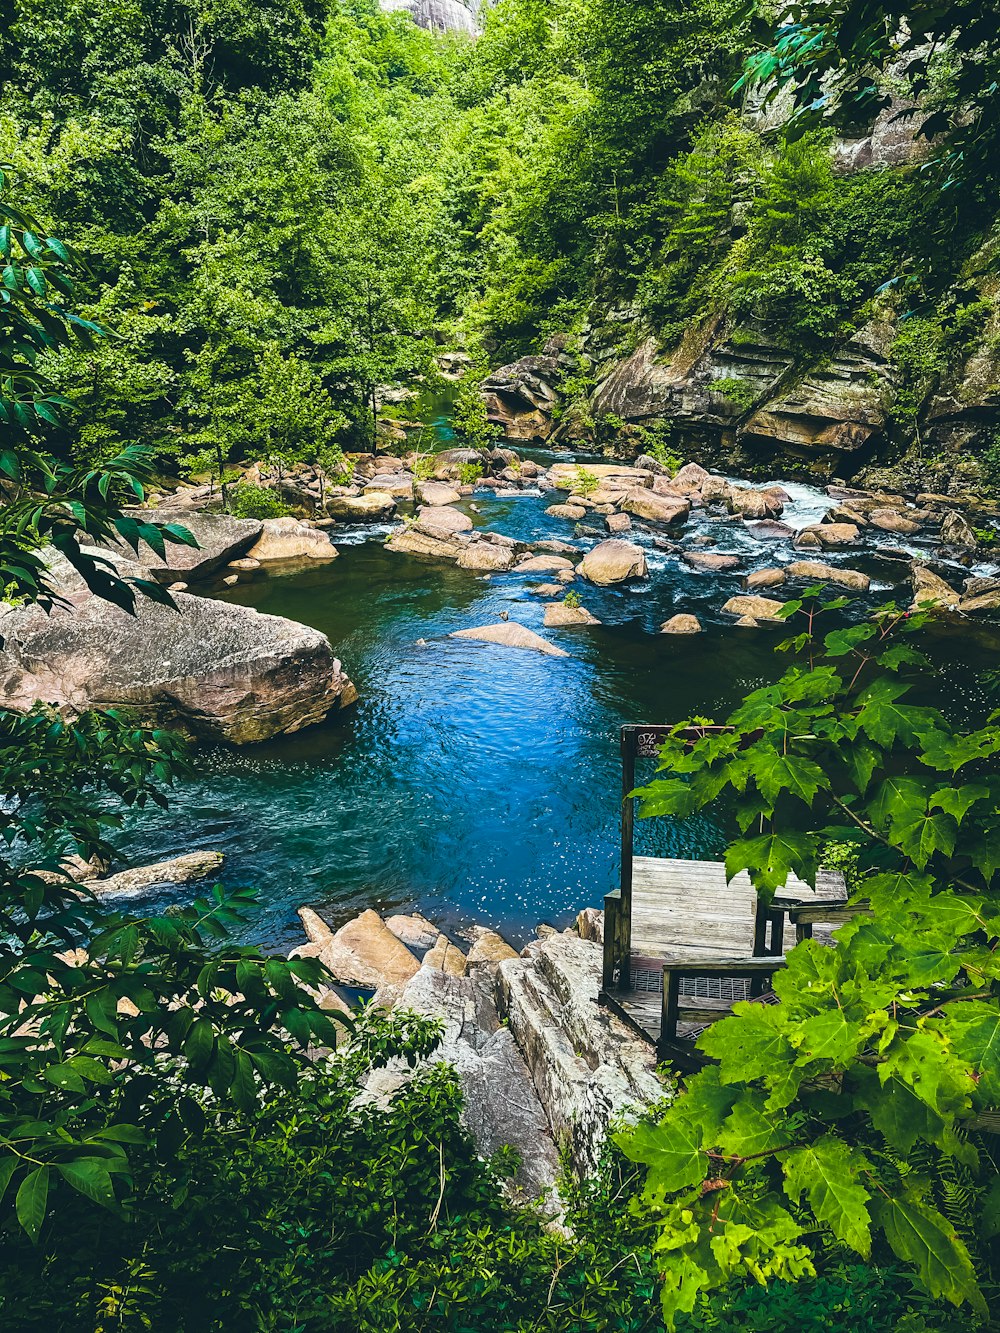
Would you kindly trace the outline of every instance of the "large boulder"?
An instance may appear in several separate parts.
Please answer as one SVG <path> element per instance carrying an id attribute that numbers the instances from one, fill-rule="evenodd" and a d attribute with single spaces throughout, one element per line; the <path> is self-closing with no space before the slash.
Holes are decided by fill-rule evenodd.
<path id="1" fill-rule="evenodd" d="M 966 516 L 954 510 L 949 510 L 943 517 L 940 530 L 940 540 L 942 545 L 966 549 L 975 549 L 978 544 L 977 534 Z"/>
<path id="2" fill-rule="evenodd" d="M 298 560 L 331 561 L 339 555 L 326 533 L 292 517 L 264 520 L 262 534 L 249 553 L 249 558 L 264 563 L 273 561 Z"/>
<path id="3" fill-rule="evenodd" d="M 446 506 L 422 506 L 418 512 L 417 520 L 414 526 L 416 531 L 428 536 L 444 540 L 448 540 L 462 533 L 470 532 L 473 527 L 472 519 L 457 509 Z"/>
<path id="4" fill-rule="evenodd" d="M 461 498 L 458 490 L 444 483 L 436 481 L 419 481 L 414 484 L 414 496 L 422 505 L 449 505 L 457 503 Z"/>
<path id="5" fill-rule="evenodd" d="M 334 519 L 347 523 L 367 523 L 381 521 L 391 517 L 396 509 L 396 500 L 388 492 L 376 490 L 364 494 L 332 496 L 326 502 L 327 513 Z"/>
<path id="6" fill-rule="evenodd" d="M 741 563 L 740 557 L 734 554 L 692 551 L 684 551 L 681 556 L 682 561 L 691 568 L 715 572 L 727 572 L 738 568 Z"/>
<path id="7" fill-rule="evenodd" d="M 64 600 L 48 614 L 36 606 L 0 608 L 0 683 L 6 707 L 25 711 L 38 699 L 75 714 L 92 707 L 128 706 L 156 719 L 182 725 L 192 732 L 239 744 L 263 740 L 319 722 L 332 710 L 358 698 L 326 636 L 299 623 L 244 607 L 182 593 L 174 594 L 176 610 L 138 596 L 134 615 L 92 595 L 68 564 L 55 558 L 51 565 Z"/>
<path id="8" fill-rule="evenodd" d="M 552 602 L 545 607 L 544 624 L 546 628 L 555 628 L 596 625 L 602 623 L 592 613 L 582 606 L 569 606 L 562 602 Z"/>
<path id="9" fill-rule="evenodd" d="M 879 530 L 900 535 L 913 535 L 920 531 L 921 524 L 896 508 L 878 508 L 870 511 L 867 515 L 867 522 Z"/>
<path id="10" fill-rule="evenodd" d="M 778 518 L 783 511 L 784 503 L 778 494 L 768 491 L 735 487 L 731 487 L 728 499 L 728 506 L 732 512 L 741 515 L 744 519 L 751 520 Z"/>
<path id="11" fill-rule="evenodd" d="M 477 640 L 514 648 L 531 650 L 555 657 L 567 657 L 567 653 L 532 631 L 514 621 L 508 621 L 488 626 L 470 628 L 450 633 L 452 638 Z"/>
<path id="12" fill-rule="evenodd" d="M 660 632 L 664 634 L 679 635 L 686 635 L 699 633 L 703 631 L 703 627 L 697 617 L 692 614 L 678 613 L 662 624 Z"/>
<path id="13" fill-rule="evenodd" d="M 513 568 L 517 557 L 517 547 L 513 544 L 507 545 L 482 539 L 470 541 L 460 552 L 457 564 L 461 568 L 477 572 L 507 572 Z"/>
<path id="14" fill-rule="evenodd" d="M 963 614 L 972 615 L 992 615 L 1000 611 L 1000 589 L 994 589 L 989 591 L 982 592 L 975 596 L 963 598 L 959 605 L 959 609 Z"/>
<path id="15" fill-rule="evenodd" d="M 620 507 L 623 512 L 648 521 L 667 525 L 684 521 L 690 513 L 691 506 L 689 501 L 680 497 L 658 494 L 648 489 L 637 488 L 628 492 L 620 502 Z"/>
<path id="16" fill-rule="evenodd" d="M 437 537 L 418 530 L 415 525 L 394 533 L 386 543 L 386 549 L 392 552 L 424 558 L 454 562 L 458 560 L 464 549 L 462 543 L 455 537 Z"/>
<path id="17" fill-rule="evenodd" d="M 945 609 L 957 609 L 961 600 L 960 594 L 948 584 L 945 580 L 921 563 L 915 561 L 911 568 L 910 580 L 914 595 L 911 610 L 917 610 L 922 608 Z"/>
<path id="18" fill-rule="evenodd" d="M 387 926 L 376 911 L 368 909 L 342 927 L 328 940 L 317 945 L 318 955 L 337 981 L 346 985 L 375 989 L 388 985 L 402 985 L 418 972 L 420 965 L 415 956 Z"/>
<path id="19" fill-rule="evenodd" d="M 198 543 L 197 547 L 166 541 L 162 557 L 142 540 L 138 543 L 138 553 L 122 541 L 108 548 L 113 558 L 137 563 L 147 570 L 154 579 L 166 585 L 181 580 L 188 583 L 209 577 L 234 560 L 247 554 L 264 532 L 262 521 L 238 519 L 228 515 L 191 512 L 180 515 L 162 510 L 136 510 L 127 510 L 127 516 L 144 523 L 176 523 L 186 528 Z"/>
<path id="20" fill-rule="evenodd" d="M 366 482 L 363 488 L 364 494 L 379 493 L 385 493 L 396 499 L 412 500 L 414 493 L 412 473 L 379 473 Z"/>
<path id="21" fill-rule="evenodd" d="M 859 529 L 855 524 L 834 522 L 815 524 L 802 529 L 798 535 L 795 545 L 805 547 L 811 546 L 836 547 L 855 544 L 859 537 Z"/>
<path id="22" fill-rule="evenodd" d="M 641 547 L 623 540 L 611 539 L 599 544 L 586 555 L 577 570 L 581 575 L 597 585 L 608 586 L 636 579 L 646 578 L 648 574 L 645 556 Z"/>

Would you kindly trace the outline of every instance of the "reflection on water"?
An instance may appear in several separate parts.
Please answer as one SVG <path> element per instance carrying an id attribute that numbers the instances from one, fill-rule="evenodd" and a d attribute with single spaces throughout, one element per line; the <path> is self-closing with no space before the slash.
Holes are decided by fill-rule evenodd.
<path id="1" fill-rule="evenodd" d="M 204 752 L 200 776 L 177 791 L 167 816 L 141 816 L 126 850 L 135 862 L 209 845 L 227 853 L 226 882 L 258 885 L 264 906 L 250 937 L 285 947 L 302 939 L 294 908 L 312 902 L 338 922 L 366 907 L 421 910 L 443 925 L 486 919 L 522 940 L 541 919 L 565 925 L 582 905 L 597 904 L 616 881 L 620 779 L 618 730 L 623 721 L 666 723 L 723 709 L 784 665 L 772 656 L 773 635 L 724 625 L 718 609 L 739 587 L 740 575 L 696 574 L 645 537 L 652 569 L 650 583 L 630 589 L 580 588 L 584 602 L 604 623 L 600 628 L 544 631 L 542 602 L 529 588 L 546 577 L 513 573 L 489 578 L 388 553 L 371 530 L 344 542 L 334 564 L 245 583 L 229 594 L 244 604 L 309 623 L 328 635 L 361 693 L 359 706 L 322 726 L 249 750 Z M 549 498 L 528 494 L 493 499 L 489 493 L 475 497 L 475 521 L 525 540 L 572 536 L 572 528 L 544 514 Z M 560 643 L 571 655 L 563 659 L 446 637 L 452 630 L 495 621 L 501 612 Z M 640 824 L 645 848 L 682 857 L 720 852 L 724 834 L 705 820 Z M 718 548 L 742 551 L 747 568 L 772 561 L 776 552 L 750 541 L 742 524 L 713 524 Z M 656 636 L 656 627 L 679 609 L 700 614 L 708 632 L 694 637 Z M 800 487 L 793 513 L 822 507 L 817 494 Z"/>

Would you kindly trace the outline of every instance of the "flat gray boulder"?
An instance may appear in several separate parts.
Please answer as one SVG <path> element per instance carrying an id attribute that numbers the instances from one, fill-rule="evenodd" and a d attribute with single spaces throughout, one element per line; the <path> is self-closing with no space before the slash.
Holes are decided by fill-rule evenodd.
<path id="1" fill-rule="evenodd" d="M 138 596 L 134 615 L 92 595 L 68 564 L 56 558 L 50 563 L 65 601 L 47 614 L 37 606 L 0 606 L 0 686 L 6 707 L 25 712 L 39 699 L 74 715 L 95 707 L 131 707 L 147 717 L 234 744 L 260 741 L 319 722 L 332 710 L 354 701 L 358 696 L 325 635 L 298 623 L 249 608 L 179 592 L 174 595 L 176 610 Z"/>
<path id="2" fill-rule="evenodd" d="M 451 638 L 479 640 L 514 648 L 536 651 L 554 657 L 568 657 L 568 653 L 549 642 L 541 636 L 512 620 L 492 625 L 467 629 L 453 632 Z"/>
<path id="3" fill-rule="evenodd" d="M 132 509 L 125 515 L 141 523 L 178 524 L 188 530 L 198 543 L 197 548 L 166 541 L 162 557 L 144 541 L 139 541 L 138 552 L 124 542 L 109 545 L 108 550 L 112 555 L 142 565 L 155 580 L 167 585 L 179 580 L 191 582 L 210 577 L 231 562 L 247 554 L 263 534 L 264 525 L 260 520 L 239 519 L 229 515 L 192 512 L 180 516 L 174 511 Z"/>

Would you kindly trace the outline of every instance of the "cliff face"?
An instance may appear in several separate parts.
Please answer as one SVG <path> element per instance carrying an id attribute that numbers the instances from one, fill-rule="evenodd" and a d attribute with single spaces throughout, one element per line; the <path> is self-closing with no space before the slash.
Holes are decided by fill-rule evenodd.
<path id="1" fill-rule="evenodd" d="M 381 10 L 388 12 L 403 10 L 408 11 L 419 26 L 434 31 L 460 31 L 474 35 L 478 29 L 478 15 L 486 5 L 485 0 L 391 0 L 380 0 Z"/>
<path id="2" fill-rule="evenodd" d="M 513 438 L 600 444 L 608 453 L 627 458 L 648 449 L 650 429 L 684 457 L 753 475 L 780 471 L 827 480 L 836 477 L 893 490 L 960 493 L 981 488 L 990 480 L 983 454 L 1000 454 L 1000 228 L 996 227 L 940 298 L 939 309 L 948 313 L 931 336 L 940 336 L 938 361 L 908 379 L 904 344 L 914 328 L 904 299 L 888 292 L 869 302 L 856 328 L 819 357 L 744 318 L 739 324 L 720 312 L 691 324 L 679 340 L 666 341 L 629 297 L 596 298 L 574 342 L 576 363 L 563 352 L 569 340 L 550 339 L 541 353 L 494 372 L 484 384 L 491 416 Z M 927 142 L 913 139 L 913 120 L 900 119 L 902 104 L 895 101 L 863 136 L 831 146 L 837 176 L 910 167 L 928 154 Z M 559 387 L 571 365 L 595 384 L 587 401 L 565 402 Z M 964 342 L 946 338 L 958 310 L 978 309 L 978 322 Z"/>

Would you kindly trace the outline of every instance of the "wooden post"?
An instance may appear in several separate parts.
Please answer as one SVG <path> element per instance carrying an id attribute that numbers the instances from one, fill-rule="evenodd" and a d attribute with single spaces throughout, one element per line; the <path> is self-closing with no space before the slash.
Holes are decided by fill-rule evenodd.
<path id="1" fill-rule="evenodd" d="M 620 913 L 618 937 L 619 941 L 619 984 L 622 990 L 630 988 L 631 954 L 632 892 L 634 832 L 634 802 L 628 794 L 635 788 L 636 747 L 635 728 L 623 726 L 621 734 L 622 778 Z"/>
<path id="2" fill-rule="evenodd" d="M 680 971 L 665 966 L 663 977 L 663 994 L 660 1039 L 660 1044 L 676 1041 L 679 1016 L 679 999 Z"/>

